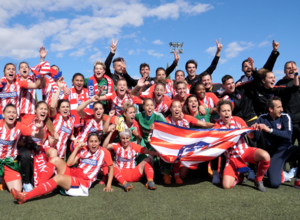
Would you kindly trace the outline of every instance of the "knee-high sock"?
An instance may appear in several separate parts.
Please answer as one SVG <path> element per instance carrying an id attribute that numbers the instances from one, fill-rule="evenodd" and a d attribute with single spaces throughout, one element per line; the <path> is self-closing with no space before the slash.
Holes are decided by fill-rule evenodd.
<path id="1" fill-rule="evenodd" d="M 54 173 L 55 165 L 50 162 L 49 162 L 48 162 L 42 173 L 41 171 L 41 176 L 39 182 L 39 184 L 45 183 L 46 182 L 51 178 Z M 50 161 L 51 158 L 49 158 L 49 161 Z"/>
<path id="2" fill-rule="evenodd" d="M 175 163 L 173 164 L 174 176 L 180 175 L 179 174 L 180 162 Z"/>
<path id="3" fill-rule="evenodd" d="M 259 162 L 256 176 L 255 181 L 262 181 L 264 176 L 268 169 L 270 165 L 270 160 L 268 161 L 261 161 Z"/>
<path id="4" fill-rule="evenodd" d="M 153 181 L 154 176 L 154 172 L 152 167 L 150 163 L 148 161 L 145 165 L 144 169 L 146 176 L 147 180 L 149 181 Z"/>
<path id="5" fill-rule="evenodd" d="M 49 180 L 49 181 L 45 183 L 39 184 L 40 185 L 29 192 L 27 193 L 26 198 L 26 199 L 30 199 L 38 196 L 41 196 L 50 192 L 54 190 L 57 186 L 56 182 L 52 179 Z"/>
<path id="6" fill-rule="evenodd" d="M 126 182 L 124 177 L 123 177 L 121 172 L 118 168 L 114 167 L 114 176 L 117 180 L 117 181 L 123 185 L 124 185 L 124 182 Z"/>

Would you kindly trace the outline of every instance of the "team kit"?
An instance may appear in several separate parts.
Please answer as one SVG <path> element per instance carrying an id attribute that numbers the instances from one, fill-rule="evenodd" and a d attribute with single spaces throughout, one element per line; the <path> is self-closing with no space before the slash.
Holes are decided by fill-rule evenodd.
<path id="1" fill-rule="evenodd" d="M 174 62 L 166 69 L 159 67 L 155 69 L 155 77 L 150 77 L 150 66 L 146 62 L 140 65 L 140 79 L 134 79 L 127 73 L 126 62 L 122 57 L 114 58 L 118 41 L 112 40 L 109 54 L 105 62 L 96 61 L 93 67 L 94 75 L 87 77 L 80 73 L 75 73 L 72 78 L 72 87 L 68 89 L 58 65 L 51 65 L 46 60 L 47 52 L 44 47 L 40 48 L 40 63 L 30 68 L 26 62 L 21 62 L 18 67 L 11 63 L 6 63 L 0 85 L 0 181 L 0 189 L 9 191 L 17 202 L 21 204 L 33 198 L 44 195 L 58 189 L 61 194 L 72 196 L 89 196 L 89 190 L 100 176 L 100 184 L 106 184 L 102 191 L 113 192 L 112 182 L 116 181 L 127 192 L 133 189 L 132 182 L 139 182 L 143 178 L 147 179 L 145 186 L 150 190 L 157 189 L 154 180 L 154 169 L 166 184 L 183 184 L 189 170 L 198 168 L 199 163 L 207 161 L 207 171 L 212 180 L 212 184 L 220 185 L 225 189 L 230 189 L 249 180 L 253 180 L 256 189 L 264 193 L 269 188 L 278 188 L 281 184 L 294 178 L 294 187 L 300 189 L 300 171 L 299 166 L 300 148 L 293 143 L 300 138 L 300 97 L 298 67 L 294 61 L 287 61 L 284 66 L 285 76 L 276 83 L 273 68 L 279 55 L 279 43 L 273 40 L 272 45 L 273 49 L 262 68 L 255 67 L 254 60 L 250 57 L 242 62 L 241 69 L 243 74 L 236 82 L 231 75 L 224 75 L 219 83 L 212 83 L 212 75 L 218 64 L 223 46 L 220 39 L 216 43 L 217 51 L 209 67 L 198 75 L 196 60 L 188 60 L 185 65 L 185 70 L 176 70 L 174 81 L 167 77 L 174 71 L 180 58 L 177 52 L 174 52 Z M 42 90 L 42 100 L 37 102 L 36 95 L 37 88 Z M 290 170 L 286 171 L 286 163 L 290 163 Z"/>

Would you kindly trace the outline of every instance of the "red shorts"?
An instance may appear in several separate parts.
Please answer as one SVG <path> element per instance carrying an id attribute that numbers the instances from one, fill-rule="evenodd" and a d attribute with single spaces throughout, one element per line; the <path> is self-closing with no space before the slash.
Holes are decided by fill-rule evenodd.
<path id="1" fill-rule="evenodd" d="M 21 120 L 21 123 L 27 125 L 31 124 L 33 120 L 33 119 L 35 116 L 36 115 L 26 114 L 22 113 L 20 116 Z"/>
<path id="2" fill-rule="evenodd" d="M 139 166 L 136 166 L 136 167 L 132 169 L 128 168 L 125 168 L 121 169 L 122 176 L 124 177 L 125 181 L 130 182 L 137 182 L 141 180 L 139 179 L 141 179 L 143 175 L 139 172 Z"/>
<path id="3" fill-rule="evenodd" d="M 71 189 L 72 187 L 76 187 L 82 185 L 83 185 L 83 186 L 88 188 L 90 183 L 90 180 L 86 180 L 81 177 L 80 176 L 78 170 L 79 169 L 74 167 L 72 168 L 71 168 L 67 166 L 66 167 L 66 171 L 65 169 L 64 175 L 67 175 L 71 177 Z"/>
<path id="4" fill-rule="evenodd" d="M 227 162 L 224 170 L 223 175 L 231 176 L 237 179 L 238 177 L 237 167 L 233 161 L 233 160 L 229 159 L 229 162 Z M 258 148 L 250 147 L 248 147 L 244 152 L 242 156 L 242 159 L 246 162 L 254 164 L 256 164 L 256 162 L 254 160 L 254 154 L 257 149 L 258 151 Z"/>
<path id="5" fill-rule="evenodd" d="M 6 183 L 9 182 L 16 180 L 21 180 L 22 178 L 21 179 L 21 174 L 18 172 L 12 169 L 5 165 L 4 166 L 4 180 Z"/>

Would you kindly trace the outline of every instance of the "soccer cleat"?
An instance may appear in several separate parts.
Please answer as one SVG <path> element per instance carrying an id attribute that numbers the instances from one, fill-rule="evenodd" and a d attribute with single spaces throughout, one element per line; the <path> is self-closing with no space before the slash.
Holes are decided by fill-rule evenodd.
<path id="1" fill-rule="evenodd" d="M 25 184 L 24 182 L 23 186 L 23 190 L 26 192 L 31 192 L 29 191 L 33 190 L 33 187 L 31 183 Z"/>
<path id="2" fill-rule="evenodd" d="M 291 168 L 289 172 L 288 171 L 288 176 L 290 179 L 295 177 L 297 173 L 297 168 Z"/>
<path id="3" fill-rule="evenodd" d="M 130 183 L 126 182 L 125 182 L 123 186 L 124 190 L 127 192 L 133 188 L 133 187 Z"/>
<path id="4" fill-rule="evenodd" d="M 263 181 L 259 181 L 255 182 L 255 185 L 259 191 L 264 192 L 266 192 L 267 191 L 265 187 L 264 186 Z"/>
<path id="5" fill-rule="evenodd" d="M 24 193 L 25 192 L 20 192 L 13 188 L 11 191 L 11 192 L 13 196 L 18 202 L 20 204 L 22 204 L 27 201 L 26 197 L 27 193 L 26 192 Z"/>
<path id="6" fill-rule="evenodd" d="M 294 182 L 294 187 L 298 189 L 300 189 L 300 179 L 296 178 Z"/>
<path id="7" fill-rule="evenodd" d="M 145 187 L 151 190 L 156 190 L 156 187 L 154 181 L 148 181 L 145 186 L 147 186 Z"/>
<path id="8" fill-rule="evenodd" d="M 248 175 L 247 179 L 251 180 L 255 180 L 255 174 L 253 170 L 250 170 L 248 174 Z"/>
<path id="9" fill-rule="evenodd" d="M 213 171 L 212 182 L 214 184 L 220 184 L 220 181 L 219 172 L 215 170 Z"/>
<path id="10" fill-rule="evenodd" d="M 175 179 L 175 183 L 180 185 L 184 183 L 183 182 L 179 175 L 175 175 L 174 177 Z"/>
<path id="11" fill-rule="evenodd" d="M 168 174 L 164 174 L 163 179 L 165 184 L 169 184 L 167 185 L 171 184 L 171 176 Z"/>

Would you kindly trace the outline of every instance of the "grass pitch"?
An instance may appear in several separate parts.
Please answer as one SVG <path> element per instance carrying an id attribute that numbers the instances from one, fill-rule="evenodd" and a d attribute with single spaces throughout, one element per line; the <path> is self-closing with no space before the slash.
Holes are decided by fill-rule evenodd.
<path id="1" fill-rule="evenodd" d="M 163 185 L 162 181 L 160 176 L 156 177 L 157 190 L 153 191 L 146 189 L 144 185 L 145 181 L 133 183 L 133 189 L 126 193 L 116 182 L 113 186 L 114 192 L 111 193 L 103 192 L 104 185 L 96 184 L 90 191 L 89 197 L 71 197 L 53 193 L 32 200 L 20 205 L 17 204 L 9 193 L 5 191 L 0 192 L 0 219 L 112 219 L 300 219 L 300 190 L 293 187 L 293 182 L 289 183 L 285 183 L 278 189 L 272 189 L 268 188 L 266 193 L 260 192 L 254 188 L 254 183 L 249 181 L 245 184 L 236 186 L 230 190 L 225 190 L 218 186 L 213 185 L 210 178 L 201 178 L 199 171 L 192 171 L 181 187 L 174 184 L 167 186 Z"/>

